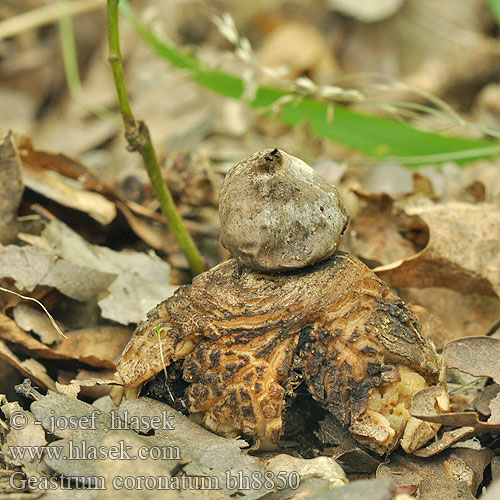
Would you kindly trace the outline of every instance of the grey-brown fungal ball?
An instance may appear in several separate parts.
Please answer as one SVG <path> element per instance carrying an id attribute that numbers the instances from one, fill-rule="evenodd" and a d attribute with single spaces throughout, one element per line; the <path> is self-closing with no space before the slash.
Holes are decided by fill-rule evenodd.
<path id="1" fill-rule="evenodd" d="M 283 271 L 302 268 L 330 257 L 335 251 L 349 218 L 335 187 L 320 176 L 305 162 L 278 149 L 268 149 L 249 156 L 233 166 L 225 178 L 219 198 L 220 240 L 223 246 L 237 259 L 246 266 L 262 272 Z"/>

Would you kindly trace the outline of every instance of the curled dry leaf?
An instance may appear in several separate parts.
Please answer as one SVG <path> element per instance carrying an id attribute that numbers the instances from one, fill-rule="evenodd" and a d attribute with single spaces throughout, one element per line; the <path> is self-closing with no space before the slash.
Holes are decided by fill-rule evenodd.
<path id="1" fill-rule="evenodd" d="M 449 431 L 445 431 L 440 437 L 440 438 L 426 446 L 414 452 L 414 455 L 423 458 L 431 457 L 449 448 L 454 445 L 475 435 L 476 433 L 474 427 L 462 427 Z"/>
<path id="2" fill-rule="evenodd" d="M 41 363 L 32 358 L 22 361 L 14 354 L 3 340 L 0 340 L 0 358 L 16 368 L 21 373 L 32 380 L 41 387 L 55 390 L 55 383 L 49 375 L 47 374 L 46 369 Z"/>
<path id="3" fill-rule="evenodd" d="M 376 274 L 394 287 L 447 287 L 463 293 L 475 293 L 500 296 L 500 207 L 492 204 L 482 204 L 476 205 L 457 202 L 417 207 L 406 207 L 405 212 L 409 215 L 418 215 L 429 226 L 429 242 L 424 249 L 412 257 L 375 269 Z"/>
<path id="4" fill-rule="evenodd" d="M 97 328 L 92 328 L 67 332 L 68 341 L 57 336 L 60 341 L 57 345 L 48 346 L 38 340 L 18 326 L 16 322 L 0 313 L 0 338 L 13 344 L 19 345 L 38 358 L 53 359 L 73 359 L 91 366 L 102 368 L 114 369 L 121 353 L 132 331 L 130 328 L 118 326 L 108 326 Z"/>
<path id="5" fill-rule="evenodd" d="M 114 370 L 97 370 L 79 369 L 75 371 L 69 371 L 59 370 L 58 375 L 57 383 L 67 386 L 71 384 L 78 384 L 80 390 L 79 394 L 82 399 L 86 399 L 94 402 L 104 396 L 108 396 L 113 383 Z M 94 380 L 102 381 L 102 384 L 93 384 Z M 112 405 L 112 401 L 108 398 L 104 399 Z M 79 383 L 83 381 L 83 385 Z M 103 382 L 108 381 L 107 384 Z"/>
<path id="6" fill-rule="evenodd" d="M 355 191 L 358 199 L 366 204 L 362 210 L 351 218 L 349 228 L 341 244 L 347 249 L 372 267 L 389 264 L 412 256 L 416 253 L 416 246 L 402 234 L 421 229 L 422 223 L 411 219 L 394 207 L 394 200 L 388 194 L 367 194 L 360 191 Z"/>
<path id="7" fill-rule="evenodd" d="M 84 212 L 102 224 L 108 224 L 116 217 L 116 206 L 103 195 L 89 190 L 85 181 L 89 176 L 85 168 L 76 161 L 64 155 L 35 150 L 28 138 L 22 138 L 18 144 L 23 167 L 22 171 L 23 179 L 27 187 L 65 206 Z"/>
<path id="8" fill-rule="evenodd" d="M 489 402 L 490 415 L 487 422 L 481 421 L 477 412 L 440 412 L 440 401 L 444 401 L 445 395 L 444 390 L 434 387 L 416 393 L 413 397 L 410 412 L 414 417 L 425 421 L 461 428 L 445 432 L 440 439 L 415 453 L 419 456 L 431 456 L 466 438 L 476 434 L 487 433 L 496 433 L 500 431 L 500 399 L 497 395 Z M 447 344 L 443 351 L 443 355 L 449 368 L 454 368 L 474 376 L 488 376 L 498 381 L 500 377 L 498 366 L 500 339 L 488 337 L 470 337 L 462 339 L 458 339 Z"/>
<path id="9" fill-rule="evenodd" d="M 18 326 L 18 324 L 7 316 L 0 313 L 0 338 L 13 344 L 19 345 L 31 352 L 32 355 L 40 358 L 63 359 L 67 359 L 64 354 L 60 355 L 55 352 L 52 348 L 41 342 Z M 57 338 L 63 340 L 60 336 Z"/>
<path id="10" fill-rule="evenodd" d="M 161 249 L 172 247 L 172 243 L 163 226 L 166 222 L 161 214 L 127 199 L 122 192 L 95 172 L 76 160 L 65 155 L 40 150 L 34 148 L 29 138 L 23 137 L 17 142 L 25 172 L 35 172 L 34 175 L 45 176 L 53 175 L 66 185 L 73 186 L 77 185 L 80 189 L 90 193 L 89 196 L 100 196 L 99 200 L 104 199 L 115 204 L 118 209 L 123 213 L 133 231 L 148 244 L 154 248 Z M 104 211 L 97 209 L 100 214 L 95 217 L 102 222 L 108 221 L 113 212 L 105 202 Z M 158 222 L 163 223 L 160 227 Z"/>
<path id="11" fill-rule="evenodd" d="M 24 188 L 21 176 L 21 161 L 11 133 L 10 131 L 0 144 L 0 229 L 0 244 L 5 245 L 11 243 L 15 240 L 18 231 L 17 218 L 17 214 Z"/>
<path id="12" fill-rule="evenodd" d="M 432 387 L 421 391 L 415 394 L 412 399 L 412 404 L 410 409 L 410 413 L 417 418 L 430 422 L 459 427 L 461 426 L 474 427 L 478 433 L 485 432 L 497 432 L 500 428 L 500 421 L 494 422 L 499 417 L 493 412 L 488 422 L 484 422 L 480 421 L 477 412 L 455 412 L 443 411 L 442 402 L 448 399 L 444 388 L 436 387 Z"/>
<path id="13" fill-rule="evenodd" d="M 117 379 L 123 382 L 129 397 L 137 395 L 142 384 L 164 369 L 162 357 L 167 365 L 182 359 L 176 365 L 189 385 L 185 397 L 190 413 L 199 413 L 206 428 L 225 436 L 250 435 L 264 446 L 277 445 L 282 431 L 282 412 L 285 397 L 293 399 L 294 373 L 304 379 L 313 398 L 351 429 L 357 439 L 379 453 L 391 450 L 401 441 L 408 452 L 422 445 L 436 433 L 436 427 L 426 425 L 427 433 L 412 423 L 408 410 L 412 393 L 438 381 L 440 360 L 433 347 L 421 334 L 417 320 L 400 299 L 360 261 L 349 255 L 339 252 L 331 259 L 298 271 L 277 276 L 264 275 L 239 265 L 234 258 L 195 278 L 192 285 L 186 286 L 150 312 L 147 321 L 140 324 L 125 350 L 117 369 Z M 114 398 L 117 403 L 123 394 L 114 387 Z"/>

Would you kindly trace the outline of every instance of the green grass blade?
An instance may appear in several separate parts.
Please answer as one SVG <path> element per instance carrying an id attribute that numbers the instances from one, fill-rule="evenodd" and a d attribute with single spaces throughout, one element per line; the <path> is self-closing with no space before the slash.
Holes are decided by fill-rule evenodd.
<path id="1" fill-rule="evenodd" d="M 500 0 L 488 0 L 489 5 L 490 9 L 495 17 L 498 25 L 500 25 Z"/>
<path id="2" fill-rule="evenodd" d="M 418 130 L 406 124 L 389 119 L 360 113 L 335 104 L 334 121 L 328 122 L 328 104 L 307 97 L 281 105 L 279 119 L 290 126 L 308 122 L 312 131 L 320 136 L 333 140 L 376 159 L 393 158 L 402 164 L 415 165 L 453 161 L 462 164 L 473 160 L 500 155 L 500 142 L 447 136 Z M 144 40 L 164 58 L 177 68 L 188 71 L 197 83 L 229 98 L 241 99 L 244 92 L 244 83 L 241 78 L 220 70 L 213 70 L 195 57 L 183 51 L 174 48 L 162 42 L 136 20 L 126 0 L 120 2 L 121 12 L 132 24 Z M 284 90 L 262 86 L 258 90 L 254 99 L 248 102 L 249 107 L 266 109 L 289 93 Z"/>

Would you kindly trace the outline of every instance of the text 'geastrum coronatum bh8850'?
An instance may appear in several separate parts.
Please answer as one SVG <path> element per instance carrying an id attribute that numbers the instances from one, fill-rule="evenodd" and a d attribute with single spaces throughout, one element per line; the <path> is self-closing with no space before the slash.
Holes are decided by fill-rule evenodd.
<path id="1" fill-rule="evenodd" d="M 246 436 L 254 439 L 255 447 L 268 448 L 277 445 L 283 432 L 283 412 L 285 401 L 290 408 L 297 384 L 304 384 L 315 401 L 350 429 L 356 439 L 378 453 L 385 453 L 399 444 L 408 452 L 418 449 L 436 433 L 438 426 L 412 418 L 408 411 L 413 393 L 439 381 L 440 360 L 432 343 L 423 337 L 416 317 L 369 268 L 353 256 L 335 250 L 349 219 L 336 190 L 301 160 L 275 149 L 256 153 L 236 164 L 227 175 L 220 196 L 221 242 L 236 257 L 200 275 L 150 312 L 146 321 L 139 324 L 118 365 L 116 377 L 124 386 L 113 388 L 113 398 L 117 404 L 125 391 L 127 397 L 136 397 L 142 385 L 163 369 L 163 361 L 182 373 L 184 402 L 189 413 L 198 416 L 205 427 L 223 436 Z"/>

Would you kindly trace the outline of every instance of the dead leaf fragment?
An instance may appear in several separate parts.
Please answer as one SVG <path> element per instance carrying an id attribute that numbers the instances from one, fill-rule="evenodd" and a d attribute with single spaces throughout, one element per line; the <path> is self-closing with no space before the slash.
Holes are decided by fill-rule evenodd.
<path id="1" fill-rule="evenodd" d="M 87 268 L 73 264 L 63 259 L 58 258 L 45 250 L 41 248 L 30 246 L 20 247 L 12 245 L 0 246 L 0 278 L 6 277 L 14 279 L 19 290 L 33 291 L 36 286 L 45 285 L 57 288 L 62 293 L 76 300 L 85 301 L 90 299 L 106 289 L 115 280 L 116 275 Z"/>
<path id="2" fill-rule="evenodd" d="M 89 190 L 85 187 L 84 180 L 77 180 L 56 171 L 52 165 L 50 169 L 46 168 L 47 163 L 56 163 L 65 171 L 71 168 L 76 162 L 64 156 L 43 152 L 35 151 L 28 140 L 25 139 L 19 143 L 21 158 L 23 162 L 22 176 L 27 187 L 60 204 L 86 213 L 103 225 L 109 224 L 116 217 L 116 208 L 114 204 L 101 194 Z"/>
<path id="3" fill-rule="evenodd" d="M 479 450 L 459 448 L 445 451 L 442 455 L 424 459 L 396 453 L 391 456 L 390 463 L 382 464 L 377 471 L 377 477 L 386 478 L 392 478 L 398 487 L 419 486 L 419 499 L 424 500 L 472 500 L 483 477 L 483 472 L 491 460 L 493 453 L 489 450 L 484 448 Z"/>
<path id="4" fill-rule="evenodd" d="M 500 383 L 500 339 L 486 336 L 478 336 L 459 339 L 450 342 L 444 347 L 443 354 L 446 360 L 446 363 L 449 368 L 454 368 L 474 376 L 484 376 L 491 377 L 495 382 Z"/>
<path id="5" fill-rule="evenodd" d="M 98 193 L 87 191 L 78 183 L 53 171 L 37 170 L 30 170 L 25 167 L 23 170 L 23 178 L 25 185 L 34 191 L 39 193 L 65 206 L 88 213 L 88 215 L 104 225 L 109 224 L 116 217 L 116 209 L 114 204 Z"/>
<path id="6" fill-rule="evenodd" d="M 39 336 L 42 343 L 49 345 L 61 341 L 61 337 L 51 323 L 48 316 L 41 310 L 30 306 L 25 303 L 19 303 L 13 310 L 14 321 L 23 329 L 26 331 L 31 331 Z"/>
<path id="7" fill-rule="evenodd" d="M 417 315 L 426 333 L 434 342 L 440 352 L 446 343 L 459 337 L 486 335 L 500 320 L 500 299 L 496 296 L 472 293 L 463 293 L 443 287 L 419 288 L 411 288 L 402 288 L 398 290 L 401 297 L 407 304 L 415 304 L 424 308 L 425 312 L 419 313 L 411 307 Z"/>
<path id="8" fill-rule="evenodd" d="M 115 383 L 113 380 L 113 370 L 91 370 L 79 369 L 75 372 L 60 370 L 58 373 L 57 383 L 66 386 L 73 384 L 77 384 L 80 390 L 79 394 L 82 399 L 84 398 L 94 402 L 100 398 L 108 396 L 111 388 Z"/>
<path id="9" fill-rule="evenodd" d="M 438 440 L 434 441 L 425 447 L 414 452 L 414 455 L 422 458 L 427 458 L 437 454 L 449 448 L 453 445 L 466 439 L 476 434 L 474 427 L 463 427 L 449 431 L 445 431 Z"/>
<path id="10" fill-rule="evenodd" d="M 451 202 L 444 204 L 405 208 L 406 215 L 417 215 L 422 218 L 429 228 L 429 242 L 424 249 L 412 257 L 375 269 L 376 274 L 395 288 L 406 287 L 446 287 L 465 293 L 476 293 L 500 296 L 500 208 L 492 204 L 470 204 L 458 202 Z"/>
<path id="11" fill-rule="evenodd" d="M 26 447 L 30 446 L 41 447 L 46 446 L 47 442 L 43 428 L 36 424 L 34 416 L 31 412 L 23 410 L 17 402 L 9 403 L 5 402 L 1 408 L 3 413 L 10 423 L 10 419 L 18 425 L 11 425 L 2 446 L 2 452 L 4 463 L 14 466 L 20 466 L 27 477 L 35 476 L 39 477 L 43 474 L 48 472 L 47 468 L 40 458 L 35 456 L 31 456 L 27 453 L 22 457 L 12 455 L 10 451 L 11 447 Z M 20 422 L 25 425 L 19 425 Z"/>
<path id="12" fill-rule="evenodd" d="M 26 377 L 28 377 L 41 387 L 47 388 L 55 390 L 55 383 L 47 373 L 44 366 L 34 359 L 29 359 L 22 361 L 12 352 L 4 341 L 0 339 L 0 358 L 13 366 Z"/>
<path id="13" fill-rule="evenodd" d="M 492 410 L 490 406 L 496 398 L 496 397 L 500 392 L 500 386 L 495 383 L 486 386 L 479 394 L 475 401 L 473 403 L 474 408 L 483 415 L 488 416 L 492 415 Z M 495 408 L 499 402 L 495 402 L 494 404 Z"/>
<path id="14" fill-rule="evenodd" d="M 21 161 L 11 133 L 10 131 L 0 144 L 0 215 L 0 243 L 4 245 L 11 243 L 15 240 L 18 231 L 17 218 L 17 214 L 24 188 L 21 176 Z"/>
<path id="15" fill-rule="evenodd" d="M 0 314 L 0 338 L 13 344 L 19 345 L 30 351 L 35 356 L 43 358 L 48 358 L 57 359 L 64 358 L 67 356 L 56 354 L 51 348 L 39 341 L 21 328 L 11 319 L 7 315 Z M 62 340 L 61 337 L 58 338 Z"/>
<path id="16" fill-rule="evenodd" d="M 493 412 L 488 422 L 480 421 L 477 413 L 473 412 L 445 412 L 440 405 L 440 401 L 444 401 L 447 396 L 444 388 L 436 387 L 431 387 L 420 391 L 413 396 L 410 411 L 411 415 L 417 418 L 425 421 L 458 427 L 473 427 L 478 433 L 497 432 L 500 428 L 500 422 L 495 422 L 494 419 L 498 418 L 497 411 Z M 439 393 L 440 389 L 443 392 Z"/>
<path id="17" fill-rule="evenodd" d="M 179 475 L 218 477 L 220 489 L 201 491 L 197 494 L 196 490 L 175 491 L 172 498 L 187 499 L 199 498 L 222 499 L 234 494 L 253 500 L 269 493 L 265 488 L 249 489 L 226 485 L 227 473 L 235 477 L 239 471 L 250 478 L 253 472 L 263 476 L 266 469 L 259 459 L 245 453 L 240 449 L 247 444 L 242 440 L 221 438 L 202 428 L 183 415 L 161 403 L 144 398 L 124 403 L 115 413 L 113 420 L 107 411 L 62 394 L 49 394 L 30 404 L 32 413 L 45 429 L 52 432 L 54 440 L 49 446 L 63 447 L 60 458 L 45 456 L 44 461 L 53 471 L 66 476 L 87 476 L 104 475 L 108 487 L 106 494 L 115 494 L 117 490 L 113 490 L 113 478 L 127 476 L 134 478 L 154 475 L 172 477 L 176 469 Z M 82 449 L 84 443 L 87 450 L 104 446 L 107 450 L 121 442 L 126 452 L 119 457 L 109 457 L 70 459 L 69 447 Z M 134 460 L 126 457 L 138 456 L 139 446 L 145 449 L 160 448 L 171 454 L 167 460 L 140 459 Z M 134 419 L 143 423 L 144 433 L 153 427 L 148 423 L 156 422 L 154 435 L 137 434 Z M 75 429 L 67 429 L 65 423 L 71 416 L 84 424 Z M 171 424 L 158 429 L 158 416 Z M 169 498 L 162 489 L 159 496 L 148 495 L 148 498 Z M 134 498 L 138 497 L 134 489 Z"/>
<path id="18" fill-rule="evenodd" d="M 117 383 L 111 379 L 101 379 L 93 378 L 95 379 L 81 380 L 71 380 L 69 384 L 63 384 L 56 381 L 56 388 L 59 393 L 66 396 L 76 399 L 82 388 L 82 387 L 86 387 L 117 385 Z"/>
<path id="19" fill-rule="evenodd" d="M 127 327 L 119 326 L 105 326 L 66 332 L 70 342 L 62 342 L 52 349 L 57 354 L 70 359 L 72 358 L 92 366 L 102 368 L 114 369 L 121 353 L 132 333 L 132 329 Z"/>
<path id="20" fill-rule="evenodd" d="M 170 266 L 155 255 L 137 252 L 118 252 L 102 246 L 92 245 L 85 240 L 81 236 L 57 219 L 53 219 L 47 225 L 39 239 L 32 238 L 33 242 L 48 247 L 54 254 L 75 265 L 81 266 L 89 272 L 97 272 L 116 277 L 106 285 L 108 294 L 98 302 L 104 318 L 110 319 L 122 324 L 136 323 L 144 319 L 148 311 L 175 291 L 177 287 L 170 285 Z"/>
<path id="21" fill-rule="evenodd" d="M 486 488 L 486 492 L 481 496 L 481 500 L 497 500 L 500 496 L 500 480 L 496 480 L 495 482 L 490 485 Z"/>

